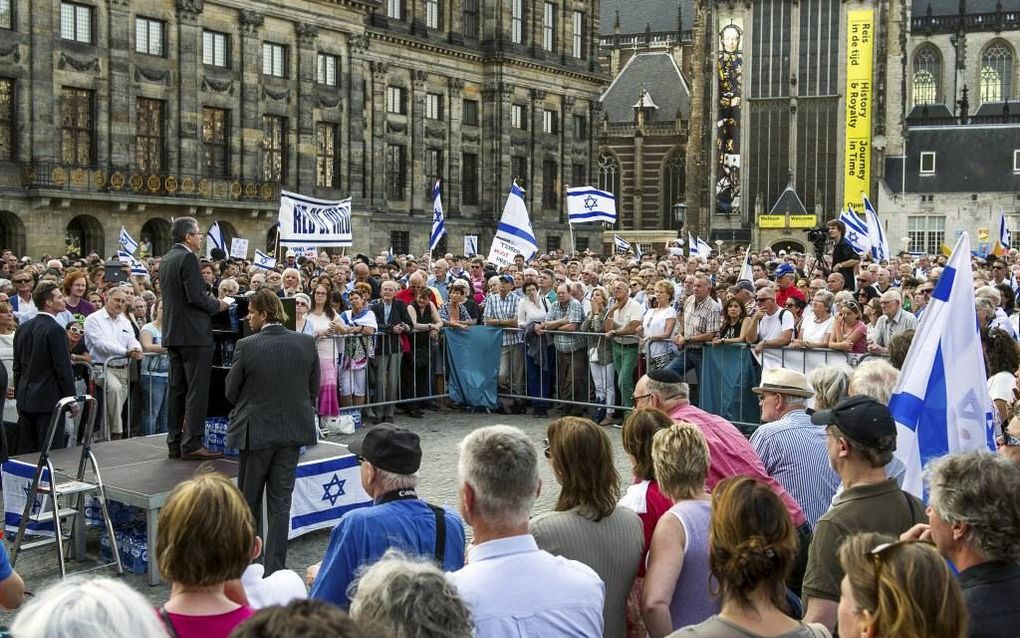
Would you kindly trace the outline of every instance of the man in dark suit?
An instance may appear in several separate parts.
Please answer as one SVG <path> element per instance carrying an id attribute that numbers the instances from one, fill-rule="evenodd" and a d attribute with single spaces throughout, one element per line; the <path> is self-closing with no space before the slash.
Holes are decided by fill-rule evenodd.
<path id="1" fill-rule="evenodd" d="M 202 444 L 205 427 L 214 343 L 211 330 L 211 316 L 229 307 L 208 293 L 195 252 L 199 250 L 204 238 L 194 217 L 179 217 L 174 220 L 172 231 L 175 244 L 160 261 L 159 274 L 163 305 L 163 343 L 168 350 L 170 362 L 168 402 L 168 428 L 167 443 L 170 458 L 201 460 L 216 458 L 223 454 L 207 450 Z"/>
<path id="2" fill-rule="evenodd" d="M 56 404 L 65 397 L 76 395 L 67 334 L 55 317 L 66 310 L 65 298 L 57 284 L 45 281 L 33 290 L 33 302 L 40 313 L 16 330 L 13 346 L 13 371 L 19 415 L 17 454 L 41 451 Z M 54 436 L 52 448 L 64 448 L 66 443 L 62 426 Z"/>
<path id="3" fill-rule="evenodd" d="M 251 328 L 257 333 L 236 342 L 232 366 L 226 378 L 225 391 L 227 399 L 235 406 L 231 413 L 226 445 L 240 451 L 238 484 L 252 511 L 265 543 L 265 575 L 285 567 L 292 495 L 301 445 L 315 445 L 317 439 L 315 416 L 320 378 L 319 362 L 314 340 L 310 335 L 290 331 L 282 325 L 285 318 L 282 303 L 272 291 L 265 289 L 257 292 L 250 300 L 248 315 Z M 268 530 L 262 530 L 262 494 L 266 490 Z"/>
<path id="4" fill-rule="evenodd" d="M 397 285 L 394 281 L 385 281 L 381 283 L 380 299 L 373 303 L 371 309 L 375 315 L 378 327 L 376 331 L 377 338 L 373 363 L 375 367 L 375 382 L 374 389 L 376 402 L 390 402 L 398 400 L 402 353 L 401 336 L 411 331 L 411 320 L 404 302 L 396 299 Z M 375 425 L 384 422 L 394 423 L 394 403 L 376 407 Z"/>

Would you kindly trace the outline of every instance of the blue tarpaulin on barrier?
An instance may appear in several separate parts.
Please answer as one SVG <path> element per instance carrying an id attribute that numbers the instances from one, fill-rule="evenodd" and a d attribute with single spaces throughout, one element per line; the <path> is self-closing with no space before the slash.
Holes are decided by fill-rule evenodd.
<path id="1" fill-rule="evenodd" d="M 760 373 L 747 346 L 717 346 L 704 348 L 703 368 L 700 377 L 700 407 L 704 410 L 719 415 L 736 424 L 760 425 L 760 412 L 757 397 L 750 389 L 758 384 Z"/>
<path id="2" fill-rule="evenodd" d="M 474 407 L 497 408 L 498 377 L 502 344 L 503 330 L 492 327 L 478 326 L 468 330 L 445 328 L 447 380 L 450 397 L 453 402 Z"/>

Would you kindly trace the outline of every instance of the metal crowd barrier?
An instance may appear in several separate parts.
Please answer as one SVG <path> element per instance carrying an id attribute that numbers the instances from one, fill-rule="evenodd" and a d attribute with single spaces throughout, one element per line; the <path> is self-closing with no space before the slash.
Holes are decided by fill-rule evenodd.
<path id="1" fill-rule="evenodd" d="M 110 412 L 108 407 L 111 399 L 108 381 L 111 369 L 126 369 L 125 402 L 121 409 L 122 415 L 122 430 L 121 435 L 125 438 L 132 436 L 136 430 L 141 435 L 166 432 L 166 399 L 168 391 L 168 383 L 164 384 L 161 398 L 157 393 L 151 379 L 147 384 L 146 395 L 142 395 L 142 411 L 137 423 L 132 408 L 132 398 L 137 384 L 143 384 L 143 377 L 150 376 L 145 370 L 146 362 L 158 357 L 166 357 L 168 354 L 150 353 L 143 353 L 143 359 L 139 362 L 137 379 L 132 382 L 133 365 L 136 361 L 126 356 L 112 357 L 102 364 L 92 364 L 93 382 L 102 382 L 102 394 L 100 440 L 110 440 L 111 432 Z M 146 427 L 147 408 L 158 400 L 161 408 L 154 416 L 157 421 L 149 433 Z M 158 424 L 159 414 L 164 414 L 162 419 L 164 426 L 161 430 Z M 169 380 L 169 372 L 165 372 L 165 379 Z M 98 370 L 102 375 L 95 374 Z"/>

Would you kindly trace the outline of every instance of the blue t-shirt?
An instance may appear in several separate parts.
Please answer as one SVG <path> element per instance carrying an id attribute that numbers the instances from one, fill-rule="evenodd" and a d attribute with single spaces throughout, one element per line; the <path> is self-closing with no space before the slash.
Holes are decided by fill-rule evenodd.
<path id="1" fill-rule="evenodd" d="M 435 514 L 424 501 L 414 499 L 393 501 L 347 512 L 331 532 L 330 541 L 319 572 L 310 592 L 310 598 L 329 601 L 347 610 L 351 601 L 347 589 L 355 579 L 359 568 L 374 563 L 391 547 L 405 553 L 431 559 L 435 556 L 436 522 Z M 445 510 L 446 536 L 444 561 L 442 567 L 444 571 L 455 571 L 464 566 L 465 534 L 463 523 L 458 515 Z"/>
<path id="2" fill-rule="evenodd" d="M 4 581 L 10 577 L 14 572 L 14 571 L 10 563 L 9 557 L 4 543 L 0 542 L 0 582 Z M 461 562 L 463 565 L 463 560 Z"/>

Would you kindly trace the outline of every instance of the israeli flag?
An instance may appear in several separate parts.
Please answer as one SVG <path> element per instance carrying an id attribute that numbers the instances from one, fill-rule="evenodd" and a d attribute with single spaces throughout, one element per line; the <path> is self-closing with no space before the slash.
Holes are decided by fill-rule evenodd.
<path id="1" fill-rule="evenodd" d="M 434 217 L 429 244 L 429 251 L 435 250 L 442 236 L 446 233 L 443 209 L 441 199 L 441 181 L 437 179 L 432 192 Z"/>
<path id="2" fill-rule="evenodd" d="M 149 273 L 146 267 L 137 259 L 132 255 L 124 251 L 118 251 L 118 260 L 122 263 L 128 264 L 131 275 L 140 276 L 148 276 Z"/>
<path id="3" fill-rule="evenodd" d="M 635 257 L 640 261 L 642 258 L 642 254 L 641 247 L 639 243 L 635 243 Z"/>
<path id="4" fill-rule="evenodd" d="M 4 522 L 6 530 L 12 536 L 17 532 L 35 473 L 36 465 L 10 459 L 2 464 L 2 478 L 4 501 Z M 53 537 L 54 531 L 52 520 L 46 519 L 39 521 L 28 521 L 26 534 Z M 31 514 L 35 515 L 53 510 L 48 492 L 39 492 L 34 496 Z M 41 485 L 49 482 L 49 470 L 44 468 Z"/>
<path id="5" fill-rule="evenodd" d="M 618 234 L 614 234 L 614 242 L 615 250 L 619 253 L 625 253 L 631 250 L 631 244 Z"/>
<path id="6" fill-rule="evenodd" d="M 700 257 L 700 248 L 698 242 L 690 232 L 688 234 L 688 257 Z"/>
<path id="7" fill-rule="evenodd" d="M 871 244 L 870 251 L 873 258 L 876 262 L 888 261 L 890 257 L 890 249 L 883 229 L 881 223 L 873 206 L 866 195 L 862 194 L 867 226 L 869 243 Z"/>
<path id="8" fill-rule="evenodd" d="M 256 267 L 269 270 L 275 268 L 276 264 L 276 259 L 273 257 L 261 251 L 256 249 L 253 265 Z"/>
<path id="9" fill-rule="evenodd" d="M 845 237 L 855 252 L 861 254 L 870 252 L 871 248 L 867 223 L 863 221 L 851 209 L 848 211 L 842 211 L 838 219 L 846 225 L 846 233 Z"/>
<path id="10" fill-rule="evenodd" d="M 745 280 L 753 283 L 754 279 L 753 272 L 750 261 L 751 252 L 749 246 L 745 253 L 745 257 L 740 269 L 738 276 L 738 281 Z"/>
<path id="11" fill-rule="evenodd" d="M 898 431 L 896 456 L 907 468 L 903 488 L 923 499 L 922 472 L 927 463 L 944 455 L 969 450 L 993 450 L 993 411 L 987 388 L 985 363 L 974 313 L 975 302 L 969 236 L 965 231 L 959 239 L 925 309 L 889 404 Z"/>
<path id="12" fill-rule="evenodd" d="M 218 222 L 217 220 L 210 227 L 207 232 L 207 245 L 206 256 L 211 258 L 211 253 L 213 249 L 217 248 L 226 252 L 224 238 Z"/>
<path id="13" fill-rule="evenodd" d="M 698 249 L 698 253 L 699 257 L 706 261 L 711 254 L 712 250 L 709 244 L 698 237 L 697 240 Z"/>
<path id="14" fill-rule="evenodd" d="M 996 256 L 1002 256 L 1006 254 L 1011 247 L 1011 231 L 1007 223 L 1003 210 L 1000 207 L 1000 221 L 997 244 L 998 242 L 995 252 Z"/>
<path id="15" fill-rule="evenodd" d="M 567 201 L 568 223 L 573 224 L 595 222 L 616 223 L 617 219 L 616 203 L 615 196 L 611 193 L 588 186 L 567 188 Z"/>
<path id="16" fill-rule="evenodd" d="M 372 505 L 372 500 L 362 486 L 357 458 L 351 454 L 320 461 L 299 464 L 296 468 L 288 540 L 317 529 L 333 527 L 344 513 L 352 509 Z"/>
<path id="17" fill-rule="evenodd" d="M 119 246 L 125 251 L 132 254 L 136 251 L 139 245 L 129 234 L 124 226 L 122 226 L 119 235 Z"/>
<path id="18" fill-rule="evenodd" d="M 538 251 L 538 245 L 530 221 L 524 198 L 525 191 L 517 185 L 515 180 L 512 185 L 497 228 L 496 237 L 511 245 L 529 261 Z"/>

